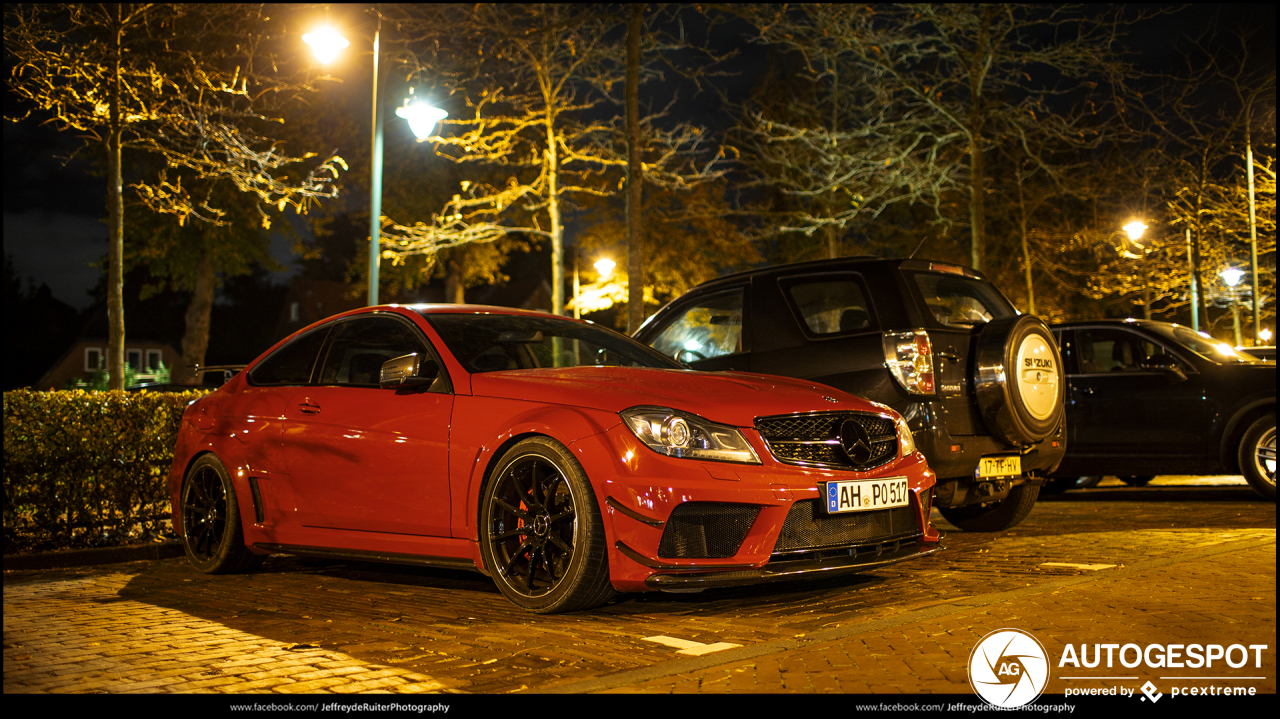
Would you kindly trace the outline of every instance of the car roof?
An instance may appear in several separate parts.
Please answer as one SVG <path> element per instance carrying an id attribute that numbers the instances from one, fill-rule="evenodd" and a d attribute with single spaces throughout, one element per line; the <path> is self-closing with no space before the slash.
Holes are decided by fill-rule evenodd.
<path id="1" fill-rule="evenodd" d="M 414 304 L 389 304 L 361 307 L 338 314 L 315 323 L 318 324 L 338 318 L 352 316 L 372 312 L 404 309 L 424 315 L 441 314 L 508 314 L 552 318 L 575 321 L 572 317 L 557 315 L 544 311 L 507 307 L 472 304 L 418 303 Z M 589 324 L 588 320 L 578 320 Z"/>
<path id="2" fill-rule="evenodd" d="M 985 276 L 969 267 L 949 262 L 895 258 L 886 258 L 869 255 L 860 255 L 767 266 L 735 273 L 703 282 L 691 290 L 700 290 L 724 284 L 733 284 L 755 276 L 802 274 L 812 271 L 835 272 L 869 268 L 873 266 L 890 267 L 923 271 L 940 270 L 977 279 L 985 279 Z"/>
<path id="3" fill-rule="evenodd" d="M 1112 326 L 1143 327 L 1147 328 L 1156 327 L 1169 327 L 1182 326 L 1175 323 L 1161 321 L 1132 318 L 1106 318 L 1108 319 L 1080 320 L 1049 324 L 1051 329 L 1067 329 L 1088 326 Z"/>

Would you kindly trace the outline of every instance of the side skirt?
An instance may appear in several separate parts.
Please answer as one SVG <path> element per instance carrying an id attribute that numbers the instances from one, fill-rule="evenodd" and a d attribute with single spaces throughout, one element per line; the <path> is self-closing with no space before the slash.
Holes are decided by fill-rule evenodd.
<path id="1" fill-rule="evenodd" d="M 254 549 L 275 553 L 343 560 L 378 562 L 422 566 L 479 572 L 472 560 L 449 557 L 437 557 L 387 552 L 380 552 L 311 546 L 267 543 L 258 542 L 253 544 Z"/>

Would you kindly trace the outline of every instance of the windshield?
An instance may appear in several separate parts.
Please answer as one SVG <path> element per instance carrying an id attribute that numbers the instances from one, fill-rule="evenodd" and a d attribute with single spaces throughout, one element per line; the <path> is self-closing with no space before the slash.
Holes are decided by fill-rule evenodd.
<path id="1" fill-rule="evenodd" d="M 988 283 L 977 279 L 951 274 L 913 272 L 915 282 L 928 308 L 939 323 L 948 326 L 968 327 L 1015 315 L 1015 310 L 1002 295 Z"/>
<path id="2" fill-rule="evenodd" d="M 1228 343 L 1216 340 L 1209 336 L 1179 325 L 1167 324 L 1147 325 L 1150 330 L 1165 337 L 1173 340 L 1199 355 L 1209 360 L 1222 363 L 1257 362 L 1262 361 L 1257 358 L 1239 351 L 1234 348 Z"/>
<path id="3" fill-rule="evenodd" d="M 629 338 L 598 326 L 567 320 L 536 316 L 480 313 L 438 314 L 423 314 L 440 334 L 448 348 L 468 371 L 474 373 L 516 369 L 585 366 L 615 366 L 684 369 L 682 365 Z"/>

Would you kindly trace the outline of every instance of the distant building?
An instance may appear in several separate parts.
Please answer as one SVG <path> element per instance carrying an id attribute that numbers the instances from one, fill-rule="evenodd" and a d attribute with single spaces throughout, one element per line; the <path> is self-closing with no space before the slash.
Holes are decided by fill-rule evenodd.
<path id="1" fill-rule="evenodd" d="M 75 380 L 88 381 L 97 370 L 106 368 L 108 341 L 104 338 L 79 337 L 40 379 L 34 387 L 39 390 L 62 389 Z M 137 381 L 154 381 L 154 371 L 159 369 L 162 362 L 165 368 L 171 369 L 182 366 L 182 355 L 168 343 L 127 338 L 125 352 L 127 365 L 138 373 Z"/>

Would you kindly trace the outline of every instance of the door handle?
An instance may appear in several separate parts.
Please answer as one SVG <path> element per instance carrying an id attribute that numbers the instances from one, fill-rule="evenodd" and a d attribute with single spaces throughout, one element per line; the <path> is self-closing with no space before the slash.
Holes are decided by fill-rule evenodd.
<path id="1" fill-rule="evenodd" d="M 299 408 L 302 413 L 310 415 L 315 415 L 319 413 L 321 409 L 319 405 L 310 403 L 308 398 L 298 405 Z"/>
<path id="2" fill-rule="evenodd" d="M 957 353 L 944 351 L 940 351 L 936 353 L 939 357 L 955 362 L 959 361 L 959 356 Z"/>

